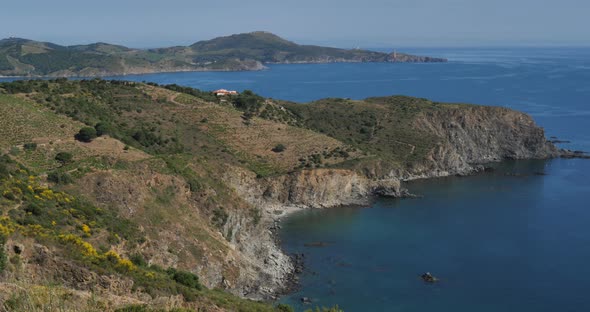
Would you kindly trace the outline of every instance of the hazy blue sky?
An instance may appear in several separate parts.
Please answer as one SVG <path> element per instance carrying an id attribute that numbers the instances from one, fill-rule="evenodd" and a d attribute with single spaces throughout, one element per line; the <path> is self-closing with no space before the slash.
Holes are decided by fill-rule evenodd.
<path id="1" fill-rule="evenodd" d="M 270 31 L 295 41 L 307 43 L 320 43 L 346 47 L 362 47 L 486 45 L 590 45 L 590 0 L 356 0 L 302 0 L 292 1 L 270 0 L 220 0 L 210 1 L 188 0 L 12 0 L 0 0 L 0 38 L 15 36 L 64 44 L 85 43 L 104 41 L 138 47 L 151 47 L 191 43 L 221 35 L 258 30 Z"/>

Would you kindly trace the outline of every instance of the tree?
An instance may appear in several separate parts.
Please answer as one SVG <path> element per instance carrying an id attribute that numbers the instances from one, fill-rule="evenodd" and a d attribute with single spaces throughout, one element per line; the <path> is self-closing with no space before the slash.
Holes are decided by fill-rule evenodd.
<path id="1" fill-rule="evenodd" d="M 83 127 L 75 136 L 76 139 L 83 142 L 90 142 L 97 137 L 97 132 L 95 128 L 89 127 Z"/>
<path id="2" fill-rule="evenodd" d="M 112 134 L 112 127 L 108 123 L 102 122 L 100 122 L 95 125 L 96 134 L 97 136 L 101 136 L 107 134 Z"/>
<path id="3" fill-rule="evenodd" d="M 73 158 L 73 156 L 71 153 L 65 152 L 60 152 L 55 156 L 55 160 L 59 162 L 63 165 L 65 165 L 71 162 Z"/>

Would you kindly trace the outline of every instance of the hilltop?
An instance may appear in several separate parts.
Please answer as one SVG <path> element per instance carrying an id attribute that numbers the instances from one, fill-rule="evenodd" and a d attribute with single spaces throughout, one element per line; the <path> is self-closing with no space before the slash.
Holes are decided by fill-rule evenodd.
<path id="1" fill-rule="evenodd" d="M 259 70 L 264 68 L 264 64 L 279 63 L 316 63 L 339 62 L 444 62 L 446 59 L 417 56 L 400 53 L 390 54 L 356 49 L 352 50 L 297 44 L 267 32 L 254 32 L 227 36 L 199 42 L 189 46 L 180 46 L 142 50 L 104 43 L 97 43 L 86 45 L 63 46 L 51 43 L 17 38 L 0 39 L 0 76 L 55 77 L 70 77 L 75 76 L 86 77 L 182 71 L 226 71 Z"/>
<path id="2" fill-rule="evenodd" d="M 364 100 L 326 99 L 304 104 L 264 98 L 247 90 L 236 96 L 218 98 L 211 93 L 175 85 L 164 86 L 121 81 L 57 79 L 0 83 L 0 229 L 0 301 L 9 302 L 9 310 L 30 310 L 31 305 L 57 305 L 64 311 L 115 311 L 139 311 L 143 305 L 166 310 L 174 308 L 213 311 L 289 311 L 285 308 L 246 299 L 272 299 L 292 285 L 296 267 L 293 260 L 276 245 L 275 234 L 280 217 L 299 209 L 369 203 L 372 196 L 404 197 L 403 180 L 472 173 L 482 169 L 482 164 L 498 160 L 557 157 L 559 153 L 528 115 L 505 108 L 438 102 L 403 96 L 369 98 Z"/>

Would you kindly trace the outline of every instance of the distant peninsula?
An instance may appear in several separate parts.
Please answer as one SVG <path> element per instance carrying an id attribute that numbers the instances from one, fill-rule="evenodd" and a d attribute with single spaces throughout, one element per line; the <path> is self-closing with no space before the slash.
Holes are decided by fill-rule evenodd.
<path id="1" fill-rule="evenodd" d="M 247 71 L 264 69 L 267 64 L 358 62 L 446 62 L 446 59 L 400 53 L 385 53 L 359 49 L 344 49 L 311 45 L 300 45 L 268 32 L 259 31 L 216 38 L 197 42 L 192 45 L 150 49 L 136 49 L 105 43 L 97 43 L 85 45 L 63 46 L 51 43 L 18 38 L 11 38 L 0 40 L 0 76 L 11 77 L 92 77 L 169 72 L 198 71 Z"/>

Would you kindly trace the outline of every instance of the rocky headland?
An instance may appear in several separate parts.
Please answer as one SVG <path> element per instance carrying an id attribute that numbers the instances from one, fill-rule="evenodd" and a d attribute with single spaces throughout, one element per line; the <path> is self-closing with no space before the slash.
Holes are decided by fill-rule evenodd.
<path id="1" fill-rule="evenodd" d="M 351 50 L 335 48 L 297 44 L 270 33 L 260 31 L 215 38 L 197 42 L 192 45 L 150 49 L 136 49 L 105 43 L 97 43 L 86 45 L 63 46 L 51 43 L 18 38 L 9 38 L 0 40 L 0 76 L 29 77 L 95 77 L 172 72 L 205 71 L 253 71 L 265 69 L 267 64 L 320 63 L 349 62 L 446 62 L 446 59 L 397 53 L 385 53 L 356 49 Z"/>
<path id="2" fill-rule="evenodd" d="M 3 250 L 11 260 L 0 275 L 7 291 L 19 285 L 43 285 L 48 282 L 60 284 L 82 296 L 90 296 L 89 284 L 98 283 L 103 286 L 96 294 L 110 307 L 117 307 L 117 302 L 154 305 L 171 303 L 192 308 L 209 307 L 224 310 L 239 304 L 255 304 L 238 298 L 272 299 L 290 289 L 300 268 L 301 256 L 293 257 L 282 252 L 276 234 L 285 215 L 304 209 L 327 209 L 350 205 L 368 205 L 376 196 L 403 197 L 409 195 L 403 184 L 409 180 L 472 174 L 483 170 L 488 163 L 511 159 L 542 159 L 585 155 L 556 148 L 529 115 L 505 108 L 443 103 L 402 96 L 371 98 L 363 100 L 329 99 L 303 104 L 266 99 L 250 92 L 221 99 L 210 93 L 184 87 L 101 80 L 69 81 L 61 79 L 46 81 L 22 81 L 0 84 L 0 112 L 7 118 L 0 125 L 0 137 L 2 188 L 0 229 L 6 237 Z M 175 280 L 179 271 L 195 274 L 205 289 L 189 288 Z M 87 142 L 74 140 L 82 129 L 90 125 L 102 135 Z M 78 213 L 56 214 L 62 206 Z M 76 246 L 84 246 L 82 257 Z"/>

